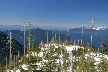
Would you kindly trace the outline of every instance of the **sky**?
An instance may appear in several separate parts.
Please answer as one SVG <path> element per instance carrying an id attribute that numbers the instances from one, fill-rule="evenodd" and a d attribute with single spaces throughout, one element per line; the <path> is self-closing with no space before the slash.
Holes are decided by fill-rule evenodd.
<path id="1" fill-rule="evenodd" d="M 108 27 L 108 0 L 0 0 L 0 25 L 24 25 L 25 21 L 27 26 L 29 22 L 30 21 L 33 26 L 40 26 L 57 27 L 66 27 L 66 28 L 81 27 L 83 22 L 84 19 L 84 26 L 89 27 L 91 26 L 92 15 L 94 15 L 94 25 L 95 27 L 100 26 L 104 26 Z"/>

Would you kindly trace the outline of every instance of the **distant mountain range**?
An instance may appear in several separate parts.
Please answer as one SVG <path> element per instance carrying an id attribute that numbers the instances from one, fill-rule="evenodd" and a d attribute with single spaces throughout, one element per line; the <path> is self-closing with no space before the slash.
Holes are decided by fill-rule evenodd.
<path id="1" fill-rule="evenodd" d="M 58 41 L 59 31 L 60 33 L 61 41 L 65 41 L 67 38 L 70 42 L 71 38 L 72 40 L 76 40 L 77 43 L 78 39 L 81 40 L 79 39 L 83 38 L 83 42 L 85 43 L 83 44 L 92 43 L 90 42 L 91 28 L 88 28 L 84 27 L 84 32 L 83 37 L 82 36 L 82 27 L 78 28 L 74 28 L 66 30 L 57 30 L 59 29 L 55 30 L 57 29 L 53 30 L 49 29 L 49 30 L 37 28 L 33 27 L 35 28 L 31 28 L 30 31 L 32 32 L 30 32 L 32 35 L 32 42 L 34 46 L 34 44 L 37 45 L 41 43 L 46 43 L 47 39 L 47 38 L 46 34 L 48 30 L 48 37 L 49 35 L 48 41 L 50 42 L 55 35 L 56 32 L 56 41 Z M 102 29 L 101 30 L 101 26 L 100 28 L 99 26 L 100 30 L 93 29 L 93 47 L 94 45 L 97 49 L 98 48 L 100 47 L 102 42 L 106 44 L 107 48 L 108 46 L 108 33 L 107 35 L 108 31 L 108 28 Z M 24 44 L 24 33 L 23 28 L 22 26 L 22 30 L 20 26 L 20 30 L 11 30 L 12 34 L 12 37 L 18 41 L 19 43 Z M 28 28 L 26 28 L 26 46 L 28 46 Z M 8 35 L 9 34 L 9 30 L 4 30 L 6 31 L 2 31 Z"/>
<path id="2" fill-rule="evenodd" d="M 30 29 L 30 34 L 32 35 L 31 40 L 32 41 L 34 42 L 31 42 L 35 44 L 33 45 L 39 45 L 37 44 L 41 43 L 41 41 L 44 43 L 48 42 L 47 41 L 47 31 L 48 33 L 48 39 L 49 43 L 54 37 L 54 40 L 58 41 L 59 40 L 58 36 L 59 38 L 59 34 L 58 30 L 57 32 L 50 30 L 51 31 L 41 29 L 39 28 L 32 28 L 34 29 Z M 12 37 L 16 39 L 16 40 L 22 44 L 24 44 L 24 31 L 16 30 L 11 30 L 12 34 Z M 60 35 L 60 39 L 61 41 L 65 41 L 67 39 L 69 42 L 71 39 L 72 38 L 65 36 L 67 35 L 65 35 L 61 33 Z M 27 30 L 26 33 L 26 47 L 28 43 L 29 30 Z M 9 31 L 7 30 L 2 32 L 5 32 L 3 33 L 9 34 Z M 55 37 L 55 32 L 56 34 L 56 40 Z"/>
<path id="3" fill-rule="evenodd" d="M 22 30 L 24 27 L 23 25 L 0 25 L 0 31 L 5 31 L 5 30 Z M 49 26 L 35 26 L 35 25 L 31 25 L 30 28 L 40 28 L 40 29 L 44 29 L 44 30 L 67 30 L 67 29 L 76 29 L 75 27 L 74 28 L 66 28 L 66 27 L 49 27 Z M 92 28 L 95 30 L 108 30 L 108 28 L 107 27 L 100 26 Z M 91 29 L 91 27 L 83 27 L 87 29 Z M 26 25 L 26 28 L 28 30 L 29 26 L 28 25 Z M 80 26 L 79 28 L 81 28 Z M 78 28 L 77 29 L 78 29 Z"/>
<path id="4" fill-rule="evenodd" d="M 0 25 L 0 31 L 11 30 L 23 30 L 24 26 L 22 25 Z M 33 28 L 38 28 L 46 30 L 66 30 L 66 28 L 64 27 L 54 27 L 42 26 L 32 26 L 31 24 L 30 28 L 32 29 Z M 26 30 L 30 29 L 29 28 L 28 24 L 27 26 L 26 24 Z"/>
<path id="5" fill-rule="evenodd" d="M 77 28 L 69 29 L 70 36 L 72 39 L 73 40 L 83 39 L 84 44 L 88 44 L 87 43 L 91 44 L 90 40 L 91 41 L 90 35 L 91 37 L 91 31 L 92 33 L 91 28 L 88 28 L 84 27 L 84 33 L 82 36 L 82 28 Z M 97 50 L 101 45 L 102 43 L 106 44 L 108 50 L 108 29 L 107 28 L 103 30 L 101 29 L 99 30 L 93 29 L 93 39 L 92 43 L 93 41 L 93 46 L 95 46 Z"/>
<path id="6" fill-rule="evenodd" d="M 31 33 L 34 37 L 35 38 L 37 39 L 34 41 L 37 45 L 38 44 L 43 40 L 44 44 L 46 41 L 46 33 L 48 30 L 49 36 L 49 41 L 51 41 L 52 36 L 52 34 L 53 36 L 55 32 L 57 36 L 55 37 L 58 38 L 59 30 L 60 32 L 61 34 L 65 36 L 67 36 L 67 30 L 60 30 L 56 29 L 54 30 L 55 29 L 50 30 L 52 29 L 45 30 L 47 29 L 34 28 L 36 27 L 32 28 L 31 26 Z M 108 44 L 107 42 L 108 38 L 108 33 L 107 35 L 108 29 L 108 28 L 103 29 L 101 29 L 105 27 L 98 27 L 99 30 L 96 29 L 98 28 L 93 29 L 93 44 L 94 46 L 99 47 L 101 42 L 103 41 L 105 44 Z M 82 27 L 78 28 L 76 28 L 68 29 L 68 36 L 70 36 L 70 39 L 68 40 L 72 39 L 73 40 L 77 40 L 82 38 L 81 34 L 82 32 Z M 23 27 L 20 27 L 20 30 L 17 30 L 17 27 L 16 30 L 12 30 L 11 29 L 12 33 L 13 38 L 14 38 L 22 44 L 24 43 L 23 40 Z M 84 27 L 84 36 L 83 34 L 84 41 L 85 45 L 88 41 L 89 44 L 90 42 L 91 28 L 88 28 Z M 26 28 L 26 45 L 29 43 L 27 41 L 29 40 L 27 39 L 28 33 L 28 28 Z M 7 30 L 3 31 L 4 33 L 9 34 L 9 32 L 10 31 Z M 63 37 L 63 39 L 60 39 L 64 41 L 65 39 L 66 41 L 66 37 Z M 51 33 L 53 32 L 53 34 Z"/>

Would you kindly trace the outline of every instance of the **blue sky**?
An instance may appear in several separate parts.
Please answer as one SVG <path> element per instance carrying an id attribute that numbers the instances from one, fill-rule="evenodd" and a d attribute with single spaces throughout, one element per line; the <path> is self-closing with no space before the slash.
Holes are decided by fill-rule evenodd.
<path id="1" fill-rule="evenodd" d="M 66 28 L 75 27 L 81 27 L 82 22 L 84 17 L 84 24 L 86 27 L 90 27 L 91 25 L 91 20 L 93 13 L 95 16 L 95 26 L 104 26 L 108 27 L 107 25 L 108 23 L 108 0 L 0 0 L 0 25 L 23 25 L 24 23 L 25 17 L 26 15 L 26 25 L 30 19 L 32 25 L 41 26 L 61 27 L 68 27 Z"/>

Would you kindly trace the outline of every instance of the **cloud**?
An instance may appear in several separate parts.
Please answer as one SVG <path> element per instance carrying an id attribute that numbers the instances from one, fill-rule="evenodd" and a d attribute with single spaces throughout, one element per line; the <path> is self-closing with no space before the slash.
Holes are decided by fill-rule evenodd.
<path id="1" fill-rule="evenodd" d="M 37 26 L 44 27 L 45 26 L 50 27 L 54 27 L 67 28 L 72 28 L 77 27 L 81 27 L 81 25 L 80 24 L 76 24 L 66 23 L 32 23 L 32 25 Z"/>
<path id="2" fill-rule="evenodd" d="M 51 27 L 64 28 L 75 28 L 82 27 L 82 24 L 74 23 L 32 23 L 31 21 L 31 25 L 34 26 L 47 27 Z M 24 22 L 0 22 L 0 25 L 7 25 L 5 26 L 12 25 L 16 25 L 23 26 L 24 24 Z M 108 27 L 107 24 L 95 24 L 94 27 L 96 27 L 101 26 Z M 85 23 L 84 26 L 85 27 L 89 28 L 90 26 L 91 28 L 91 24 L 89 24 Z M 28 23 L 26 23 L 26 26 L 28 26 Z"/>

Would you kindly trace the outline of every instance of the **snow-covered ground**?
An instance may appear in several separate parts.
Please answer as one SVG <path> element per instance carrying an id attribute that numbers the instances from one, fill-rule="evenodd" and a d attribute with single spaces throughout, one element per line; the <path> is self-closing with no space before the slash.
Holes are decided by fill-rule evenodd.
<path id="1" fill-rule="evenodd" d="M 71 51 L 73 51 L 73 50 L 78 50 L 80 48 L 84 49 L 85 48 L 77 45 L 69 45 L 68 47 L 67 45 L 64 45 L 65 44 L 61 45 L 61 44 L 55 44 L 53 43 L 53 44 L 44 44 L 44 47 L 41 47 L 41 50 L 39 54 L 37 54 L 35 51 L 32 51 L 31 54 L 32 56 L 37 56 L 38 55 L 39 57 L 43 57 L 44 56 L 44 53 L 43 52 L 44 50 L 48 50 L 48 48 L 53 45 L 55 48 L 59 48 L 60 46 L 61 48 L 63 47 L 64 48 L 67 50 L 68 53 L 70 53 L 70 55 L 71 55 Z M 94 61 L 95 61 L 94 65 L 96 65 L 99 64 L 102 61 L 103 57 L 105 59 L 108 60 L 108 56 L 104 54 L 97 52 L 94 53 L 94 52 L 91 52 L 91 53 L 86 53 L 84 54 L 85 59 L 87 59 L 87 57 L 90 57 L 93 58 Z M 24 69 L 24 70 L 28 70 L 28 67 L 30 65 L 22 64 L 22 66 L 21 65 L 22 69 Z M 42 62 L 48 62 L 48 60 L 45 60 L 44 59 L 40 63 L 36 63 L 36 64 L 41 66 Z M 59 62 L 63 63 L 63 61 L 60 59 L 57 60 L 58 64 Z M 75 59 L 75 57 L 74 56 L 71 57 L 71 56 L 70 56 L 70 58 L 69 58 L 71 60 L 70 58 Z M 16 70 L 16 72 L 21 72 L 19 69 L 18 70 Z M 60 55 L 60 58 L 62 58 L 63 55 Z M 28 54 L 25 56 L 28 57 Z M 13 70 L 10 71 L 13 72 Z M 75 61 L 73 60 L 73 61 Z M 72 57 L 73 57 L 73 58 Z"/>

